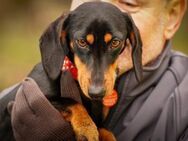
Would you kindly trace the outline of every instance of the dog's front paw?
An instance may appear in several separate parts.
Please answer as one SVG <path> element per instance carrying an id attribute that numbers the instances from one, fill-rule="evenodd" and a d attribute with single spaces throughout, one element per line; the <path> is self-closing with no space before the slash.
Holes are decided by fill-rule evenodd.
<path id="1" fill-rule="evenodd" d="M 76 140 L 79 141 L 99 141 L 99 136 L 98 132 L 94 132 L 97 130 L 93 129 L 95 130 L 93 133 L 92 129 L 88 129 L 84 127 L 85 128 L 82 127 L 78 129 L 80 130 L 78 131 L 79 130 L 76 131 L 75 129 Z"/>
<path id="2" fill-rule="evenodd" d="M 102 141 L 116 141 L 116 139 L 112 132 L 109 131 L 103 128 L 100 128 L 99 131 L 99 140 Z"/>
<path id="3" fill-rule="evenodd" d="M 66 111 L 61 112 L 63 116 L 66 120 L 70 121 L 71 124 L 75 133 L 76 139 L 78 141 L 99 141 L 99 135 L 98 130 L 95 124 L 92 120 L 91 118 L 84 107 L 80 104 L 73 104 L 75 105 L 68 106 L 66 110 Z"/>

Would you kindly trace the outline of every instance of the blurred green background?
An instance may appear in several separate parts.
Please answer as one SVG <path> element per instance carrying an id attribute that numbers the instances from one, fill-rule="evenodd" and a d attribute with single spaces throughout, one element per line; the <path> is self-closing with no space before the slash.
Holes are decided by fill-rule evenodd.
<path id="1" fill-rule="evenodd" d="M 40 54 L 38 44 L 39 44 L 38 40 L 45 29 L 49 24 L 64 12 L 68 11 L 70 7 L 71 0 L 0 0 L 0 91 L 7 87 L 19 82 L 30 72 L 34 65 L 40 61 Z M 174 49 L 182 51 L 188 55 L 188 12 L 187 12 L 182 23 L 181 27 L 176 35 L 173 40 Z"/>

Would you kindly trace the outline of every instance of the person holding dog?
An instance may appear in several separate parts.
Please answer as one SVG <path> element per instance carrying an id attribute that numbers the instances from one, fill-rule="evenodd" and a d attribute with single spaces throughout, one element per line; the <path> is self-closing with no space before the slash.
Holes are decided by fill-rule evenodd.
<path id="1" fill-rule="evenodd" d="M 187 56 L 179 52 L 172 51 L 171 46 L 171 40 L 181 24 L 182 19 L 187 7 L 187 0 L 108 0 L 104 0 L 115 5 L 124 12 L 128 12 L 132 17 L 136 25 L 140 32 L 143 46 L 142 47 L 143 52 L 142 54 L 143 76 L 141 83 L 136 82 L 132 68 L 133 66 L 131 56 L 131 47 L 127 46 L 120 56 L 119 67 L 119 76 L 118 87 L 121 91 L 121 95 L 118 100 L 118 103 L 113 107 L 104 123 L 105 127 L 113 132 L 118 141 L 142 141 L 149 140 L 154 141 L 158 140 L 163 141 L 188 141 L 188 111 L 187 107 L 188 95 L 188 89 L 186 88 L 188 81 L 188 60 Z M 63 120 L 59 118 L 58 114 L 48 100 L 44 97 L 42 93 L 47 94 L 46 97 L 50 100 L 57 91 L 53 86 L 54 84 L 47 76 L 39 71 L 35 71 L 29 75 L 36 80 L 26 79 L 21 85 L 13 87 L 10 92 L 5 92 L 0 95 L 0 118 L 0 140 L 11 140 L 14 134 L 18 140 L 20 139 L 31 140 L 35 139 L 42 140 L 75 140 L 69 138 L 74 136 L 73 135 L 70 125 Z M 86 1 L 78 0 L 73 0 L 71 11 L 79 5 Z M 33 112 L 38 114 L 36 120 L 31 121 L 29 117 L 33 116 Z M 17 90 L 15 87 L 19 87 L 16 99 L 14 98 Z M 10 125 L 10 117 L 12 122 L 14 125 Z M 42 77 L 38 83 L 38 77 Z M 56 122 L 52 124 L 51 119 Z M 47 119 L 44 115 L 49 115 Z M 29 106 L 33 104 L 33 108 Z M 11 116 L 7 116 L 9 112 Z M 33 99 L 30 95 L 33 95 Z M 9 101 L 14 100 L 14 102 Z M 23 125 L 28 125 L 24 127 Z"/>

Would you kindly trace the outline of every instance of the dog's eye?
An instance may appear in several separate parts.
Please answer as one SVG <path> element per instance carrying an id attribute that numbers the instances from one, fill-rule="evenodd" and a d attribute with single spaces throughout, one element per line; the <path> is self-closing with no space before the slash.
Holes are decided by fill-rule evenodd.
<path id="1" fill-rule="evenodd" d="M 114 39 L 116 40 L 112 40 L 111 44 L 111 48 L 116 48 L 120 46 L 121 42 L 120 40 Z"/>
<path id="2" fill-rule="evenodd" d="M 87 43 L 84 39 L 80 39 L 76 41 L 79 46 L 83 48 L 87 47 Z"/>

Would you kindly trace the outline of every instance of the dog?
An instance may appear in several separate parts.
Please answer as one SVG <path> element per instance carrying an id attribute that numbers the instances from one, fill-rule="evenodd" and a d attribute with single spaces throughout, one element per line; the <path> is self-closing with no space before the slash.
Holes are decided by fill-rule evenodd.
<path id="1" fill-rule="evenodd" d="M 80 94 L 82 98 L 82 102 L 80 103 L 66 98 L 59 103 L 67 103 L 62 106 L 55 106 L 61 113 L 64 119 L 70 122 L 73 128 L 77 140 L 84 140 L 93 141 L 102 140 L 114 141 L 116 140 L 113 134 L 109 131 L 101 127 L 103 122 L 107 116 L 111 106 L 116 104 L 118 95 L 114 91 L 114 87 L 116 79 L 118 75 L 118 58 L 124 51 L 128 43 L 132 46 L 132 60 L 137 80 L 141 82 L 142 76 L 142 41 L 138 30 L 129 14 L 122 12 L 116 7 L 108 3 L 102 2 L 89 2 L 81 5 L 73 11 L 60 17 L 49 26 L 40 39 L 40 47 L 43 67 L 50 79 L 57 80 L 62 74 L 62 68 L 66 57 L 76 69 L 76 82 L 80 90 Z M 66 87 L 73 86 L 69 82 Z M 64 90 L 60 93 L 68 94 Z M 109 99 L 108 99 L 113 93 L 116 94 Z M 73 79 L 70 77 L 66 80 Z M 66 81 L 64 76 L 62 79 Z M 87 106 L 89 102 L 91 106 Z"/>

